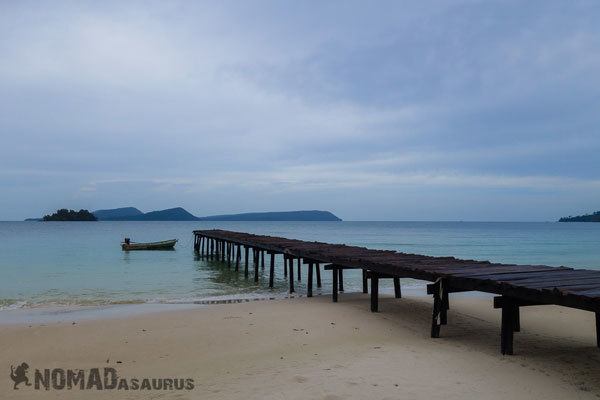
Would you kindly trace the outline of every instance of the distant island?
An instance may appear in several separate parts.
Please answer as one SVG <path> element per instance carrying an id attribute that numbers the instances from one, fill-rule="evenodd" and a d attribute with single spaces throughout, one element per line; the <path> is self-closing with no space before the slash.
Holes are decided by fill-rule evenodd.
<path id="1" fill-rule="evenodd" d="M 78 211 L 64 209 L 60 209 L 54 213 L 49 215 L 45 215 L 42 219 L 44 221 L 98 221 L 97 217 L 92 213 L 87 210 L 82 209 Z"/>
<path id="2" fill-rule="evenodd" d="M 184 209 L 180 207 L 144 213 L 134 207 L 127 207 L 125 208 L 121 208 L 95 211 L 94 213 L 101 221 L 195 221 L 199 219 Z"/>
<path id="3" fill-rule="evenodd" d="M 138 209 L 134 207 L 125 207 L 121 208 L 101 210 L 94 211 L 93 214 L 100 220 L 117 220 L 120 218 L 125 218 L 143 215 L 144 213 Z"/>
<path id="4" fill-rule="evenodd" d="M 559 222 L 600 222 L 600 211 L 598 211 L 591 214 L 582 215 L 578 216 L 574 216 L 564 217 L 559 219 Z"/>
<path id="5" fill-rule="evenodd" d="M 248 213 L 202 217 L 197 220 L 204 221 L 343 221 L 338 217 L 328 211 L 309 210 L 311 211 L 302 211 L 272 212 Z"/>
<path id="6" fill-rule="evenodd" d="M 99 221 L 340 221 L 342 220 L 329 211 L 312 210 L 277 212 L 265 212 L 234 214 L 208 216 L 202 217 L 197 217 L 180 207 L 163 210 L 153 211 L 145 213 L 134 207 L 124 207 L 122 208 L 108 209 L 98 210 L 90 213 L 85 210 L 80 210 L 86 212 Z M 31 218 L 26 221 L 39 221 L 52 216 L 47 216 L 43 219 Z M 68 221 L 77 219 L 48 219 L 51 220 L 61 220 Z"/>

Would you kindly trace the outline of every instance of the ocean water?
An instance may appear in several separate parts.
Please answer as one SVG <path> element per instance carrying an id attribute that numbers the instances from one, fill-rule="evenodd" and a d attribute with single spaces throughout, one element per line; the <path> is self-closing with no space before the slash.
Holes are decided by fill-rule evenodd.
<path id="1" fill-rule="evenodd" d="M 71 305 L 88 305 L 142 303 L 192 303 L 203 299 L 229 297 L 278 297 L 287 294 L 287 281 L 283 278 L 282 261 L 278 258 L 275 289 L 268 289 L 268 268 L 261 272 L 260 283 L 244 279 L 243 272 L 236 272 L 220 262 L 198 259 L 193 252 L 193 230 L 216 228 L 335 243 L 340 243 L 438 256 L 450 256 L 511 263 L 560 265 L 600 269 L 600 224 L 586 223 L 494 223 L 472 222 L 78 222 L 72 223 L 0 222 L 0 309 Z M 125 236 L 140 242 L 179 238 L 175 251 L 147 252 L 122 252 L 119 243 Z M 359 273 L 346 272 L 345 285 L 347 291 L 359 291 L 361 283 Z M 323 292 L 329 292 L 331 275 L 323 272 Z M 305 271 L 298 293 L 304 293 Z M 403 284 L 420 285 L 415 281 L 403 280 Z"/>

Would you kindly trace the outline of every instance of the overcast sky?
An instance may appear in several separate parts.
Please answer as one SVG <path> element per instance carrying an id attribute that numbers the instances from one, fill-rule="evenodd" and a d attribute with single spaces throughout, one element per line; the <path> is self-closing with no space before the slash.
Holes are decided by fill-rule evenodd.
<path id="1" fill-rule="evenodd" d="M 346 1 L 82 2 L 0 1 L 0 220 L 14 220 L 41 215 L 60 207 L 96 209 L 133 205 L 145 211 L 182 206 L 197 215 L 274 210 L 327 209 L 348 220 L 546 220 L 600 209 L 600 2 L 594 1 Z"/>

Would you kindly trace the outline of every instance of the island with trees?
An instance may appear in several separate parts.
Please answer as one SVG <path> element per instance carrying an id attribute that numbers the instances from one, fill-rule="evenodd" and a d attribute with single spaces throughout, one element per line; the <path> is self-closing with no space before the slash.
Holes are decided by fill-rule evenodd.
<path id="1" fill-rule="evenodd" d="M 559 222 L 600 222 L 600 211 L 596 211 L 595 213 L 577 216 L 573 216 L 565 217 L 559 219 Z"/>
<path id="2" fill-rule="evenodd" d="M 78 211 L 71 210 L 65 209 L 60 209 L 54 213 L 49 215 L 45 215 L 42 219 L 44 221 L 97 221 L 96 216 L 87 210 L 82 209 Z"/>

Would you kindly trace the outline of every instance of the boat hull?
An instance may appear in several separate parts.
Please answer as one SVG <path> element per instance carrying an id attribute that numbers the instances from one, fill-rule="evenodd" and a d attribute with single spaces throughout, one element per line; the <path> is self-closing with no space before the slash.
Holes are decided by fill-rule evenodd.
<path id="1" fill-rule="evenodd" d="M 172 240 L 163 241 L 159 242 L 143 243 L 133 243 L 135 242 L 127 243 L 121 243 L 122 251 L 145 250 L 173 250 L 176 243 L 177 243 L 177 239 Z"/>

